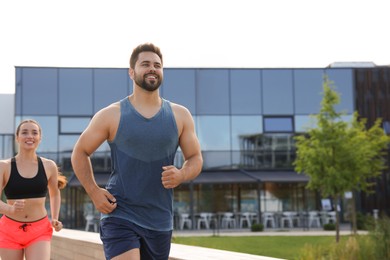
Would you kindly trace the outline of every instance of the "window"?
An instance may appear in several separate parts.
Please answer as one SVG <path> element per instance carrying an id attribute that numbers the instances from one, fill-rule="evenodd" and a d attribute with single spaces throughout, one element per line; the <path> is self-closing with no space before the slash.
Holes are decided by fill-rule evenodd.
<path id="1" fill-rule="evenodd" d="M 285 117 L 282 116 L 278 117 L 264 117 L 264 123 L 263 121 L 264 128 L 264 132 L 267 133 L 267 132 L 274 133 L 279 132 L 277 133 L 293 132 L 294 130 L 293 118 L 291 117 Z"/>
<path id="2" fill-rule="evenodd" d="M 92 78 L 92 69 L 85 69 L 79 68 L 75 69 L 67 68 L 61 68 L 59 71 L 59 115 L 75 115 L 79 116 L 84 115 L 91 115 L 93 111 L 92 100 L 92 85 L 93 87 Z"/>
<path id="3" fill-rule="evenodd" d="M 61 117 L 60 120 L 60 134 L 81 134 L 89 124 L 91 118 L 89 117 Z"/>

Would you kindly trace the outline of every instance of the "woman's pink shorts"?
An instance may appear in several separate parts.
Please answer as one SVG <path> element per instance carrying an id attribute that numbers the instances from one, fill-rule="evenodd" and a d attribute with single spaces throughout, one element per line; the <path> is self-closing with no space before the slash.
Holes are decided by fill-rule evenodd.
<path id="1" fill-rule="evenodd" d="M 25 248 L 29 246 L 33 243 L 39 241 L 50 241 L 53 233 L 53 229 L 51 224 L 47 216 L 39 220 L 32 222 L 22 222 L 16 221 L 7 217 L 8 216 L 3 215 L 0 219 L 0 248 L 15 249 L 21 249 Z"/>

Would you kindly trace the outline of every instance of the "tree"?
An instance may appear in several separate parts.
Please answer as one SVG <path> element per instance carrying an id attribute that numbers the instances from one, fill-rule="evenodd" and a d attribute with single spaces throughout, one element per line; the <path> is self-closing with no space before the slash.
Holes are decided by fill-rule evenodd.
<path id="1" fill-rule="evenodd" d="M 308 175 L 310 179 L 306 188 L 319 191 L 323 197 L 331 197 L 334 205 L 338 205 L 338 201 L 345 192 L 363 190 L 368 192 L 373 183 L 369 180 L 380 175 L 385 166 L 383 154 L 390 140 L 381 127 L 381 121 L 378 119 L 373 127 L 366 131 L 366 119 L 358 119 L 358 115 L 355 111 L 352 121 L 349 123 L 342 120 L 344 113 L 335 111 L 335 105 L 339 103 L 340 98 L 332 82 L 326 77 L 324 77 L 323 90 L 323 97 L 319 114 L 315 116 L 317 123 L 316 127 L 308 129 L 307 133 L 296 137 L 297 158 L 294 162 L 295 170 L 299 173 Z M 339 213 L 336 206 L 336 241 L 339 242 L 339 224 L 340 220 Z M 356 228 L 356 213 L 353 207 L 352 218 Z"/>

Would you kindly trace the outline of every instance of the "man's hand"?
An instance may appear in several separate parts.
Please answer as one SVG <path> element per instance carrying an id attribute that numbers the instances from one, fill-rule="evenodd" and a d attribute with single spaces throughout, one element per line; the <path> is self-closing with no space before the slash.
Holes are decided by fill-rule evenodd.
<path id="1" fill-rule="evenodd" d="M 112 212 L 117 206 L 115 197 L 111 194 L 105 189 L 101 188 L 98 188 L 89 193 L 89 195 L 97 210 L 102 213 L 107 214 Z"/>
<path id="2" fill-rule="evenodd" d="M 167 189 L 172 188 L 174 188 L 178 186 L 185 180 L 183 172 L 176 168 L 175 166 L 171 165 L 169 166 L 163 166 L 162 169 L 163 169 L 161 181 L 162 181 L 162 185 Z"/>

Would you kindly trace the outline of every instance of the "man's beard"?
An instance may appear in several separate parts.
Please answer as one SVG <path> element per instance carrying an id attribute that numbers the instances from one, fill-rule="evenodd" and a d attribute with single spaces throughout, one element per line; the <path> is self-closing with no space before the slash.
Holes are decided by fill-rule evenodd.
<path id="1" fill-rule="evenodd" d="M 149 81 L 152 81 L 144 78 L 144 77 L 139 76 L 138 77 L 136 73 L 135 76 L 135 83 L 143 89 L 147 91 L 152 92 L 156 90 L 160 87 L 161 83 L 161 78 L 157 76 L 157 77 L 152 83 L 148 83 L 147 81 L 151 82 Z"/>

